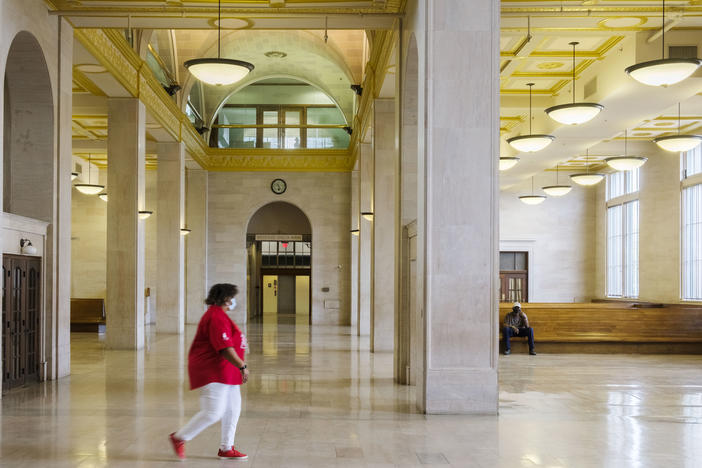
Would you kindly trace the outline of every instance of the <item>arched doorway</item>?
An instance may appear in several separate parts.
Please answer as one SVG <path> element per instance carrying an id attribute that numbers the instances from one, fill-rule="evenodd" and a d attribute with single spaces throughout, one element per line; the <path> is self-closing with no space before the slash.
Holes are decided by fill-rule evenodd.
<path id="1" fill-rule="evenodd" d="M 280 317 L 295 317 L 296 321 L 303 317 L 309 323 L 311 315 L 312 235 L 311 224 L 304 212 L 294 205 L 286 202 L 272 202 L 259 209 L 250 219 L 247 229 L 247 307 L 249 320 L 263 317 L 266 313 Z"/>
<path id="2" fill-rule="evenodd" d="M 55 179 L 54 108 L 51 82 L 45 58 L 37 39 L 31 33 L 23 31 L 15 36 L 8 53 L 3 84 L 3 212 L 19 215 L 24 228 L 6 224 L 3 228 L 30 240 L 34 246 L 33 250 L 3 251 L 3 331 L 2 340 L 3 390 L 39 381 L 42 375 L 41 363 L 48 361 L 43 352 L 49 346 L 41 346 L 42 341 L 50 341 L 42 331 L 43 326 L 48 322 L 45 318 L 52 309 L 51 290 L 46 286 L 52 282 L 53 269 L 51 259 L 54 255 L 53 244 L 44 240 L 53 236 Z"/>

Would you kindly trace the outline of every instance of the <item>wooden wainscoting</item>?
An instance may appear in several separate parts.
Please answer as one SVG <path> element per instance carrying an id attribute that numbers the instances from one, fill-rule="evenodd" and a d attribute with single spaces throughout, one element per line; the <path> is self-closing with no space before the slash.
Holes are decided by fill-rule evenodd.
<path id="1" fill-rule="evenodd" d="M 625 302 L 602 302 L 598 303 L 522 303 L 522 309 L 527 315 L 534 332 L 537 352 L 601 353 L 616 352 L 639 353 L 687 353 L 702 354 L 702 306 L 682 304 L 649 304 Z M 512 303 L 500 303 L 500 324 L 504 322 L 504 317 L 511 309 Z M 513 351 L 526 350 L 526 341 L 522 338 L 515 338 Z"/>

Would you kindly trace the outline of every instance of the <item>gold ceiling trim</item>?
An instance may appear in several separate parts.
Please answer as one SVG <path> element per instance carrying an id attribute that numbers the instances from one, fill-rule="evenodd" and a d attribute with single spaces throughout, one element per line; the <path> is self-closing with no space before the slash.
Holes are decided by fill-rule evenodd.
<path id="1" fill-rule="evenodd" d="M 353 166 L 353 159 L 348 150 L 319 150 L 305 149 L 283 150 L 273 150 L 262 148 L 238 149 L 220 149 L 210 148 L 209 155 L 210 171 L 256 171 L 325 172 L 349 172 Z"/>
<path id="2" fill-rule="evenodd" d="M 88 92 L 94 95 L 99 96 L 105 96 L 105 93 L 98 87 L 82 72 L 74 68 L 73 71 L 73 79 L 77 84 Z"/>

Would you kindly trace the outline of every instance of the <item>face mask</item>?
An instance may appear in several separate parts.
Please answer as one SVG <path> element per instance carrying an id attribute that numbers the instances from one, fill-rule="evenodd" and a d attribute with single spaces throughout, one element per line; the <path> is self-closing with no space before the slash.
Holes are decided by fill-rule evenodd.
<path id="1" fill-rule="evenodd" d="M 236 300 L 237 299 L 233 298 L 231 299 L 231 303 L 229 307 L 229 310 L 234 310 L 236 306 Z"/>

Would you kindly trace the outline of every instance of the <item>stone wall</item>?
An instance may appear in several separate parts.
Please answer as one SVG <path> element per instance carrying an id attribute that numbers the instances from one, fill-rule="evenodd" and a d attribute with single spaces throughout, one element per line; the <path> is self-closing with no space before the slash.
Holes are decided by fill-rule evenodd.
<path id="1" fill-rule="evenodd" d="M 302 210 L 308 217 L 312 226 L 312 289 L 311 307 L 313 324 L 350 324 L 350 227 L 349 223 L 350 201 L 350 173 L 254 172 L 247 173 L 229 172 L 211 172 L 208 181 L 208 287 L 215 283 L 230 282 L 241 286 L 235 313 L 236 320 L 243 322 L 246 318 L 247 292 L 245 288 L 247 271 L 246 234 L 249 221 L 256 211 L 270 202 L 281 201 L 289 202 Z M 274 178 L 283 178 L 287 183 L 287 191 L 281 195 L 274 195 L 269 186 Z M 329 288 L 329 292 L 323 292 L 321 288 Z"/>

